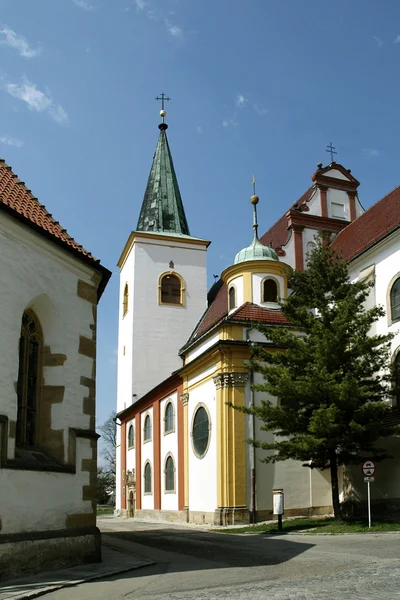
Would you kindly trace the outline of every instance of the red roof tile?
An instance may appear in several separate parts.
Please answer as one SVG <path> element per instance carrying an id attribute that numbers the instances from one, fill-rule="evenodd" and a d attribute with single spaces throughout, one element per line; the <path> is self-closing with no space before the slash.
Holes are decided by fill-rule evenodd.
<path id="1" fill-rule="evenodd" d="M 284 325 L 290 325 L 290 323 L 282 313 L 281 310 L 272 310 L 264 308 L 249 302 L 248 301 L 226 319 L 232 321 L 242 321 L 257 322 L 265 324 Z"/>
<path id="2" fill-rule="evenodd" d="M 342 254 L 343 260 L 351 260 L 400 226 L 400 186 L 398 186 L 341 231 L 330 246 Z"/>
<path id="3" fill-rule="evenodd" d="M 220 321 L 228 312 L 228 307 L 227 286 L 223 284 L 214 300 L 204 314 L 197 327 L 190 338 L 188 344 L 200 337 Z"/>
<path id="4" fill-rule="evenodd" d="M 56 241 L 64 244 L 66 248 L 72 250 L 99 265 L 99 260 L 77 243 L 58 222 L 52 216 L 18 177 L 13 172 L 3 159 L 0 159 L 0 207 L 27 224 L 48 234 Z"/>

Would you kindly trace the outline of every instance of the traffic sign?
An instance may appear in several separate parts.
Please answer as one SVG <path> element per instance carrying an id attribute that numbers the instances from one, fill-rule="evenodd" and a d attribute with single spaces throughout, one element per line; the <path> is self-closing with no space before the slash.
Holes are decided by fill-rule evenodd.
<path id="1" fill-rule="evenodd" d="M 370 460 L 366 460 L 362 465 L 362 470 L 364 474 L 364 476 L 368 477 L 372 477 L 375 473 L 376 468 L 374 463 Z"/>
<path id="2" fill-rule="evenodd" d="M 364 482 L 374 482 L 375 480 L 375 478 L 373 477 L 364 477 Z"/>

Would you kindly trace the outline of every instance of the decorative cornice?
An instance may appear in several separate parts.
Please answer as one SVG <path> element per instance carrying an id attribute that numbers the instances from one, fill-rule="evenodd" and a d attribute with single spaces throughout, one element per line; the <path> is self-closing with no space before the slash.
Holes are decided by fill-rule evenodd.
<path id="1" fill-rule="evenodd" d="M 187 392 L 185 393 L 183 393 L 180 397 L 181 403 L 182 401 L 183 406 L 186 406 L 188 404 L 189 398 L 189 393 Z"/>
<path id="2" fill-rule="evenodd" d="M 221 388 L 232 387 L 244 387 L 246 384 L 249 377 L 249 373 L 239 372 L 230 372 L 228 373 L 222 373 L 214 377 L 213 380 L 215 384 L 217 390 Z"/>

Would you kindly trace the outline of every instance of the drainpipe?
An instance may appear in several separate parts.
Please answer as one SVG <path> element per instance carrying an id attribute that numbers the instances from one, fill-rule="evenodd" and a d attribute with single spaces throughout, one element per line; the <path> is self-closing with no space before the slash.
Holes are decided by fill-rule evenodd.
<path id="1" fill-rule="evenodd" d="M 252 444 L 250 447 L 250 456 L 251 478 L 251 522 L 253 525 L 256 521 L 256 472 L 255 468 L 256 450 Z M 254 380 L 254 373 L 250 371 L 250 400 L 249 407 L 252 408 L 254 407 L 254 392 L 253 388 Z M 255 417 L 253 413 L 250 420 L 250 438 L 254 440 L 255 434 Z M 251 346 L 252 344 L 250 337 L 250 332 L 253 328 L 251 327 L 246 329 L 246 340 Z"/>

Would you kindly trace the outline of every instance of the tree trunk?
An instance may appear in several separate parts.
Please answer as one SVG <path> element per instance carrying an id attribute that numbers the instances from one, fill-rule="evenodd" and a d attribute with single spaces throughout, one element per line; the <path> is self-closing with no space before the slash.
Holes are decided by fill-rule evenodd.
<path id="1" fill-rule="evenodd" d="M 335 450 L 330 451 L 330 470 L 331 478 L 332 500 L 335 520 L 342 520 L 342 515 L 339 497 L 338 469 L 336 454 Z"/>

